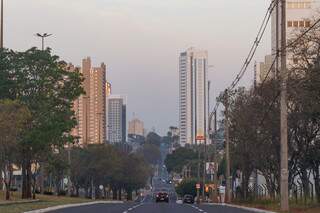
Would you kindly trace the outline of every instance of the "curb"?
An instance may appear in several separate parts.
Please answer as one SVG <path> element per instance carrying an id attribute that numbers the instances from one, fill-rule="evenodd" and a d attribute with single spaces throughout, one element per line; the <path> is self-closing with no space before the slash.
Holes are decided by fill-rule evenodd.
<path id="1" fill-rule="evenodd" d="M 32 203 L 41 201 L 37 199 L 35 200 L 28 200 L 14 201 L 10 201 L 0 202 L 0 206 L 11 205 L 17 204 L 21 204 Z"/>
<path id="2" fill-rule="evenodd" d="M 125 202 L 121 201 L 95 201 L 93 202 L 82 203 L 70 204 L 57 206 L 49 207 L 44 209 L 32 210 L 33 211 L 23 212 L 26 213 L 43 213 L 52 211 L 67 208 L 74 207 L 87 206 L 99 204 L 122 204 Z"/>
<path id="3" fill-rule="evenodd" d="M 212 205 L 221 206 L 225 206 L 233 208 L 236 208 L 249 211 L 259 213 L 276 213 L 276 212 L 265 210 L 254 208 L 246 207 L 237 205 L 227 204 L 218 204 L 212 203 L 214 204 L 204 204 L 207 205 Z"/>

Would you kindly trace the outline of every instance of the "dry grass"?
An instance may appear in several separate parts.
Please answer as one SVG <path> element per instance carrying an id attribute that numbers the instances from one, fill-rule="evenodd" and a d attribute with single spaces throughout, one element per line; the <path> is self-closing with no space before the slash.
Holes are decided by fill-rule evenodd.
<path id="1" fill-rule="evenodd" d="M 58 196 L 37 195 L 37 197 L 36 198 L 40 200 L 39 202 L 29 203 L 18 204 L 14 204 L 0 205 L 0 212 L 7 213 L 21 213 L 27 211 L 38 209 L 47 208 L 47 207 L 56 206 L 60 205 L 77 203 L 90 202 L 91 200 L 80 198 L 62 197 L 64 196 L 56 197 Z M 13 193 L 12 200 L 13 201 L 17 201 L 21 200 L 20 198 L 20 194 L 18 193 Z M 2 191 L 0 191 L 0 202 L 5 201 L 3 200 L 4 196 L 4 195 Z"/>
<path id="2" fill-rule="evenodd" d="M 280 209 L 280 203 L 275 201 L 265 200 L 260 200 L 262 201 L 248 202 L 242 202 L 236 203 L 236 204 L 248 207 L 256 208 L 260 209 L 273 211 L 277 212 L 281 212 Z M 320 205 L 314 204 L 306 204 L 308 205 L 301 204 L 297 204 L 292 202 L 291 204 L 290 202 L 290 213 L 320 213 Z"/>

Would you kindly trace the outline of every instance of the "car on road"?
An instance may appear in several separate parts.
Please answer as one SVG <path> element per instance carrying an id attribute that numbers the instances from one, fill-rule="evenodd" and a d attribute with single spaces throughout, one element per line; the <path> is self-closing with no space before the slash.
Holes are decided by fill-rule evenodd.
<path id="1" fill-rule="evenodd" d="M 159 202 L 165 202 L 169 203 L 169 196 L 167 192 L 160 192 L 156 194 L 156 200 L 157 204 Z"/>
<path id="2" fill-rule="evenodd" d="M 183 199 L 183 203 L 192 204 L 194 203 L 194 197 L 192 195 L 186 194 L 188 195 L 185 195 Z"/>

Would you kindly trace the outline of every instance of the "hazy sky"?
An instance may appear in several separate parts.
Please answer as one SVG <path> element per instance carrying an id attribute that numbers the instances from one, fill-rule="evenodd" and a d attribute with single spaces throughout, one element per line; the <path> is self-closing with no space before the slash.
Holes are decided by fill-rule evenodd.
<path id="1" fill-rule="evenodd" d="M 212 98 L 229 85 L 239 70 L 253 42 L 268 6 L 270 0 L 122 0 L 5 0 L 5 46 L 17 50 L 25 50 L 33 46 L 40 46 L 40 41 L 33 35 L 38 32 L 45 32 L 55 34 L 45 42 L 63 59 L 76 65 L 80 65 L 81 59 L 90 55 L 95 65 L 105 62 L 108 67 L 108 79 L 112 84 L 114 94 L 126 94 L 128 98 L 128 119 L 132 118 L 133 112 L 145 122 L 146 128 L 150 130 L 154 127 L 160 134 L 165 134 L 169 125 L 178 125 L 178 54 L 191 46 L 209 50 L 209 64 L 213 66 L 209 75 L 213 87 Z M 270 29 L 266 34 L 255 60 L 262 60 L 263 56 L 270 53 Z M 250 68 L 241 84 L 249 85 L 253 80 L 253 68 Z"/>

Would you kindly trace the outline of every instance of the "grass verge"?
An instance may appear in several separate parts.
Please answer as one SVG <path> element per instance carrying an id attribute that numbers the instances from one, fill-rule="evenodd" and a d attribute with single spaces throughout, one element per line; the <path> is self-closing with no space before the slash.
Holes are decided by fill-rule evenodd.
<path id="1" fill-rule="evenodd" d="M 258 200 L 260 201 L 244 202 L 235 202 L 234 204 L 243 206 L 248 207 L 260 209 L 264 210 L 268 210 L 281 213 L 280 212 L 280 202 L 276 201 L 266 200 Z M 290 209 L 289 213 L 320 213 L 320 204 L 304 204 L 300 203 L 290 202 Z"/>
<path id="2" fill-rule="evenodd" d="M 39 202 L 29 203 L 16 204 L 12 204 L 0 205 L 0 212 L 7 213 L 22 213 L 22 212 L 45 208 L 55 206 L 69 204 L 80 203 L 89 202 L 92 200 L 81 198 L 74 198 L 61 196 L 57 197 L 58 196 L 37 195 L 36 199 L 39 199 Z M 19 197 L 19 193 L 13 193 L 12 200 L 13 201 L 17 201 L 21 200 Z M 3 198 L 3 192 L 0 191 L 0 202 L 4 201 Z"/>

